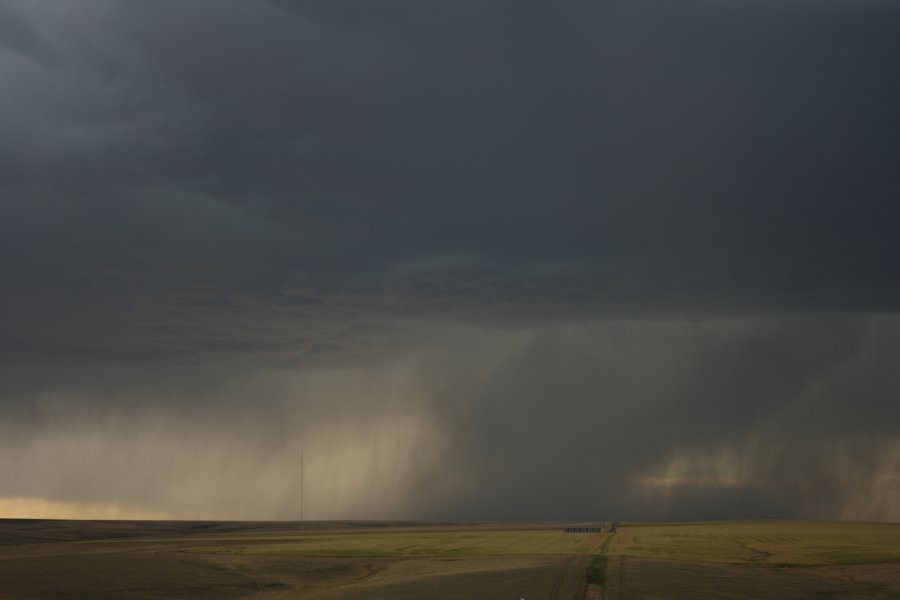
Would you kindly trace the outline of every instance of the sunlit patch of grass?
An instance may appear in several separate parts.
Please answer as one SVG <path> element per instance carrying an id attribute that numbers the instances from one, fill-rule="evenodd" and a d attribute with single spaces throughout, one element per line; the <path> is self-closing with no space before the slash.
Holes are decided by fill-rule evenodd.
<path id="1" fill-rule="evenodd" d="M 321 535 L 309 535 L 300 539 L 268 540 L 250 544 L 235 545 L 221 544 L 192 546 L 182 551 L 196 553 L 258 554 L 263 555 L 276 554 L 336 556 L 456 556 L 545 554 L 550 555 L 595 554 L 602 541 L 602 536 L 587 536 L 545 530 L 541 531 L 501 531 L 466 533 L 453 532 L 405 533 L 387 533 L 377 532 L 361 534 Z"/>
<path id="2" fill-rule="evenodd" d="M 620 528 L 620 535 L 611 549 L 612 553 L 638 557 L 737 563 L 816 565 L 856 564 L 900 561 L 900 524 L 797 522 L 732 522 L 657 526 L 647 525 Z"/>

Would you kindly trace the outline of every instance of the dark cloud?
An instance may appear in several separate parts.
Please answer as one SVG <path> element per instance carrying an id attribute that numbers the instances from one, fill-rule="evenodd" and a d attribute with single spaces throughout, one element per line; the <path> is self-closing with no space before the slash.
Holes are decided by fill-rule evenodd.
<path id="1" fill-rule="evenodd" d="M 633 307 L 741 311 L 803 306 L 893 310 L 897 303 L 898 146 L 897 9 L 892 3 L 698 3 L 666 8 L 653 3 L 565 3 L 551 9 L 527 3 L 389 3 L 376 9 L 355 3 L 230 2 L 142 3 L 85 2 L 82 6 L 16 2 L 4 5 L 5 128 L 1 152 L 4 308 L 21 329 L 7 330 L 5 352 L 15 355 L 30 337 L 45 352 L 167 353 L 171 338 L 154 345 L 154 328 L 191 328 L 191 322 L 240 322 L 244 304 L 255 305 L 254 323 L 290 311 L 300 322 L 348 319 L 339 306 L 355 301 L 371 313 L 491 321 L 486 304 L 505 314 L 622 313 Z M 299 277 L 323 301 L 312 311 L 303 294 L 278 293 Z M 85 329 L 54 324 L 55 337 L 34 332 L 52 311 Z M 132 345 L 106 337 L 113 327 L 126 330 Z M 250 337 L 225 343 L 244 349 L 257 343 Z M 294 349 L 327 340 L 297 337 Z"/>
<path id="2" fill-rule="evenodd" d="M 890 518 L 875 491 L 868 503 L 860 502 L 854 484 L 875 490 L 880 480 L 896 476 L 896 398 L 900 381 L 888 371 L 897 354 L 896 319 L 811 318 L 770 319 L 748 318 L 706 321 L 609 321 L 537 332 L 511 361 L 491 370 L 485 380 L 474 386 L 450 384 L 444 393 L 459 395 L 440 404 L 452 408 L 458 434 L 456 456 L 470 488 L 464 501 L 454 497 L 445 509 L 497 514 L 507 510 L 521 518 L 577 513 L 587 519 L 597 511 L 627 514 L 629 518 L 740 518 L 770 516 L 823 517 Z"/>
<path id="3" fill-rule="evenodd" d="M 362 370 L 374 386 L 391 386 L 375 373 L 414 368 L 402 394 L 385 391 L 363 402 L 365 384 L 325 395 L 338 407 L 308 416 L 353 440 L 362 430 L 396 432 L 404 441 L 375 461 L 384 474 L 397 448 L 434 448 L 428 456 L 456 471 L 452 482 L 435 482 L 427 465 L 407 465 L 402 489 L 417 491 L 423 514 L 496 515 L 530 480 L 528 460 L 546 480 L 579 490 L 572 511 L 658 506 L 674 515 L 798 514 L 891 516 L 835 492 L 851 469 L 867 482 L 890 476 L 897 433 L 886 423 L 900 384 L 891 373 L 900 291 L 900 112 L 900 7 L 888 0 L 686 2 L 527 2 L 191 0 L 177 2 L 9 0 L 0 4 L 0 347 L 5 427 L 23 432 L 64 401 L 98 416 L 123 411 L 120 425 L 151 445 L 153 435 L 128 419 L 200 423 L 177 407 L 229 407 L 207 438 L 236 439 L 244 404 L 261 403 L 253 445 L 274 421 L 302 422 L 306 409 L 285 400 L 289 383 L 259 383 L 260 372 L 313 378 Z M 520 517 L 564 516 L 555 497 L 540 495 L 521 505 Z M 13 471 L 6 495 L 50 489 Z M 829 435 L 840 439 L 827 455 L 838 471 L 809 469 Z M 583 471 L 599 464 L 604 478 L 572 481 L 558 460 Z M 393 433 L 352 445 L 357 460 Z M 84 429 L 86 439 L 116 439 L 111 426 Z M 252 509 L 284 516 L 290 504 L 262 506 L 247 499 Z M 803 490 L 777 471 L 811 473 Z M 40 440 L 60 440 L 56 426 L 36 425 Z M 476 493 L 487 480 L 498 482 L 484 500 Z M 390 493 L 370 514 L 387 514 Z"/>

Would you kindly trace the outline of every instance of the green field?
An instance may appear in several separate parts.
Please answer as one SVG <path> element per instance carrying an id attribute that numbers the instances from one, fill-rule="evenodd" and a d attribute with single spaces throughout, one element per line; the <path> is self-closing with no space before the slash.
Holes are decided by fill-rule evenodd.
<path id="1" fill-rule="evenodd" d="M 452 599 L 456 598 L 578 600 L 793 598 L 900 598 L 900 524 L 764 521 L 655 524 L 621 524 L 615 533 L 591 534 L 563 533 L 564 523 L 455 524 L 399 523 L 267 523 L 101 522 L 0 520 L 0 600 L 220 598 L 347 600 Z"/>

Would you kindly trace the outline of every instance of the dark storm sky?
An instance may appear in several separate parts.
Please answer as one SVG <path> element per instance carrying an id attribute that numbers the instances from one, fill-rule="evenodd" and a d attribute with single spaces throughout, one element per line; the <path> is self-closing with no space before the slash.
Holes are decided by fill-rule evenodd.
<path id="1" fill-rule="evenodd" d="M 308 452 L 309 514 L 314 518 L 704 518 L 753 516 L 900 520 L 900 6 L 892 0 L 499 1 L 0 0 L 0 516 L 26 511 L 65 515 L 293 518 L 296 505 L 296 455 L 301 438 Z"/>

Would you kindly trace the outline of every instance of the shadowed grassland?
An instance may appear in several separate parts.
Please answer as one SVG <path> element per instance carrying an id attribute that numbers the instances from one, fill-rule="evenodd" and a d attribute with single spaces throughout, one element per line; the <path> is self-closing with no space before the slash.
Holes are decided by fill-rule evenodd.
<path id="1" fill-rule="evenodd" d="M 588 584 L 592 584 L 602 586 L 606 584 L 607 572 L 607 556 L 598 556 L 592 560 L 586 572 L 586 580 Z"/>
<path id="2" fill-rule="evenodd" d="M 474 598 L 572 600 L 581 600 L 583 593 L 583 574 L 587 557 L 566 558 L 545 556 L 529 557 L 509 557 L 495 556 L 464 559 L 460 559 L 458 567 L 449 569 L 440 559 L 418 559 L 396 563 L 386 572 L 374 578 L 357 584 L 334 589 L 315 596 L 316 600 L 418 600 L 425 598 L 436 600 L 453 600 Z"/>
<path id="3" fill-rule="evenodd" d="M 562 533 L 562 524 L 513 524 L 243 523 L 0 521 L 0 600 L 91 600 L 184 598 L 327 599 L 430 598 L 437 600 L 451 600 L 456 598 L 582 600 L 586 564 L 604 536 Z"/>
<path id="4" fill-rule="evenodd" d="M 611 600 L 627 600 L 651 598 L 677 600 L 699 598 L 714 600 L 770 600 L 848 599 L 859 600 L 879 598 L 887 599 L 900 598 L 897 587 L 883 577 L 863 577 L 861 573 L 848 573 L 843 576 L 827 571 L 818 572 L 801 569 L 766 567 L 720 563 L 705 563 L 621 557 L 610 558 L 609 576 L 606 599 Z"/>
<path id="5" fill-rule="evenodd" d="M 595 554 L 601 546 L 603 536 L 598 534 L 568 534 L 557 531 L 482 531 L 468 532 L 444 531 L 436 533 L 380 533 L 325 535 L 313 535 L 277 540 L 253 541 L 236 545 L 223 540 L 214 545 L 201 545 L 184 548 L 186 552 L 243 554 L 260 555 L 361 556 L 387 557 L 398 556 L 451 556 L 550 555 Z"/>

